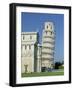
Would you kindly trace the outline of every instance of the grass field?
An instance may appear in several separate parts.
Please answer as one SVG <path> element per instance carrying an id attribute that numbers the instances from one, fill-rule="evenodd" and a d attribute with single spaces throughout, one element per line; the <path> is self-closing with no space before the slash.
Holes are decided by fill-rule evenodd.
<path id="1" fill-rule="evenodd" d="M 38 72 L 28 73 L 22 73 L 22 77 L 32 77 L 45 76 L 57 76 L 64 75 L 64 71 L 60 72 L 59 71 L 57 72 L 44 72 L 36 73 Z"/>

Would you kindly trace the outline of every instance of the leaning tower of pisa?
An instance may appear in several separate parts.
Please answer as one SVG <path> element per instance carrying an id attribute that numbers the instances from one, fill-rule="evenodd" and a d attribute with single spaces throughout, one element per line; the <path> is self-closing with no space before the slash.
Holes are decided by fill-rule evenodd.
<path id="1" fill-rule="evenodd" d="M 53 68 L 54 59 L 54 55 L 55 41 L 55 33 L 54 28 L 55 30 L 54 23 L 52 22 L 45 22 L 44 25 L 44 27 L 42 35 L 42 61 L 41 65 L 42 63 L 42 68 L 46 69 L 51 68 Z"/>

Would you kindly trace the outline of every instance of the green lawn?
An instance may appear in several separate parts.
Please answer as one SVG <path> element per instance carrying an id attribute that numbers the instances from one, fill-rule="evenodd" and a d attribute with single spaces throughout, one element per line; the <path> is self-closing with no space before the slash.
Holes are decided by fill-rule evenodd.
<path id="1" fill-rule="evenodd" d="M 64 75 L 64 71 L 60 72 L 44 72 L 36 73 L 38 72 L 28 73 L 22 73 L 22 77 L 34 77 L 38 76 L 36 77 L 41 76 L 55 76 Z"/>

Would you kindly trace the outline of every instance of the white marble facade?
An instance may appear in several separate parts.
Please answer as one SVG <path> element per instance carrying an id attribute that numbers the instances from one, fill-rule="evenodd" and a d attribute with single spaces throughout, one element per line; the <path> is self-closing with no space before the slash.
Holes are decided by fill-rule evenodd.
<path id="1" fill-rule="evenodd" d="M 53 22 L 45 22 L 44 29 L 42 35 L 42 45 L 39 44 L 38 40 L 39 40 L 38 36 L 38 32 L 22 32 L 21 35 L 21 69 L 22 73 L 26 73 L 37 72 L 41 72 L 43 67 L 48 68 L 53 68 L 54 54 L 55 37 L 54 26 Z"/>

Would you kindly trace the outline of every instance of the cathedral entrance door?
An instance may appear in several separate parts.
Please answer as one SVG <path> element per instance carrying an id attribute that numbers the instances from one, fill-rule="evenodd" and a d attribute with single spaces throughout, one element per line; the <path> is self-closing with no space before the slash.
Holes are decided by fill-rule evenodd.
<path id="1" fill-rule="evenodd" d="M 27 73 L 27 69 L 28 65 L 24 65 L 25 67 L 25 73 Z"/>

